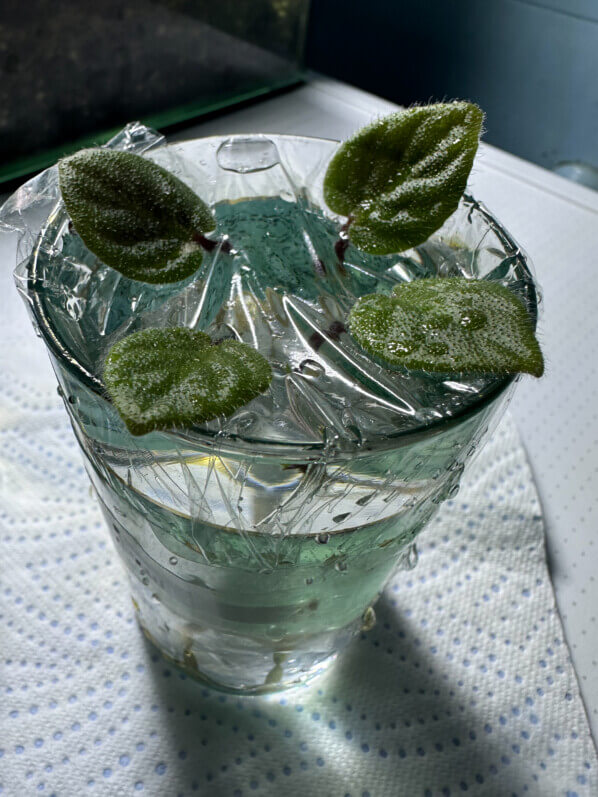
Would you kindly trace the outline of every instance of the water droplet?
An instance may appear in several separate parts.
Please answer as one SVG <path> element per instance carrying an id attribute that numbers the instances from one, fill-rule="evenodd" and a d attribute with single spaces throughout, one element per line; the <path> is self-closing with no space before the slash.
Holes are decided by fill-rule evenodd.
<path id="1" fill-rule="evenodd" d="M 170 565 L 175 566 L 178 564 L 178 558 L 175 556 L 171 556 L 169 559 L 169 561 Z"/>
<path id="2" fill-rule="evenodd" d="M 466 312 L 463 312 L 460 319 L 460 324 L 464 327 L 466 327 L 472 330 L 477 330 L 483 328 L 487 322 L 487 315 L 481 311 L 472 308 Z"/>
<path id="3" fill-rule="evenodd" d="M 248 432 L 251 428 L 255 426 L 259 419 L 256 413 L 248 411 L 237 416 L 235 420 L 237 428 L 240 433 L 244 433 Z"/>
<path id="4" fill-rule="evenodd" d="M 279 162 L 279 154 L 274 142 L 263 136 L 235 136 L 224 141 L 218 149 L 216 156 L 218 164 L 224 170 L 245 174 L 270 169 Z"/>
<path id="5" fill-rule="evenodd" d="M 460 487 L 459 483 L 455 483 L 449 490 L 447 494 L 447 498 L 449 498 L 449 499 L 454 497 L 458 494 Z"/>
<path id="6" fill-rule="evenodd" d="M 362 616 L 362 623 L 361 630 L 364 632 L 370 631 L 374 627 L 376 623 L 376 616 L 373 607 L 368 607 L 364 612 Z"/>
<path id="7" fill-rule="evenodd" d="M 329 533 L 324 532 L 320 532 L 315 538 L 317 543 L 322 544 L 327 544 L 329 540 L 330 536 Z"/>
<path id="8" fill-rule="evenodd" d="M 417 548 L 414 542 L 404 551 L 400 561 L 400 565 L 401 569 L 408 570 L 413 570 L 416 566 L 418 562 L 419 557 Z"/>
<path id="9" fill-rule="evenodd" d="M 313 359 L 308 358 L 302 361 L 299 366 L 299 370 L 304 376 L 315 379 L 324 376 L 325 370 L 321 364 Z"/>

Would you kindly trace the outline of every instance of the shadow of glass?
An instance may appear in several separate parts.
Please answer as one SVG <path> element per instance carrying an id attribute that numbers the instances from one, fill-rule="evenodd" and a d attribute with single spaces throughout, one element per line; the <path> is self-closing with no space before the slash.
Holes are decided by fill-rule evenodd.
<path id="1" fill-rule="evenodd" d="M 312 685 L 264 697 L 243 697 L 221 694 L 195 682 L 165 662 L 147 643 L 163 722 L 160 733 L 169 752 L 171 776 L 183 793 L 249 795 L 253 791 L 275 795 L 394 795 L 444 795 L 468 791 L 489 796 L 511 793 L 509 771 L 505 771 L 505 753 L 470 693 L 464 694 L 458 679 L 451 681 L 428 644 L 424 645 L 415 627 L 392 606 L 392 598 L 385 594 L 376 606 L 377 624 L 372 631 L 357 638 L 329 671 Z M 510 768 L 514 776 L 517 765 Z"/>

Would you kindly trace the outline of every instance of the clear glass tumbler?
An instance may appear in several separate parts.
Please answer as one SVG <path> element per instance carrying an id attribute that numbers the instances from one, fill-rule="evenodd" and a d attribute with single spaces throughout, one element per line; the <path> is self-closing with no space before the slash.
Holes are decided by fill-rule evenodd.
<path id="1" fill-rule="evenodd" d="M 322 213 L 321 180 L 337 143 L 285 135 L 202 139 L 153 150 L 151 156 L 186 179 L 215 208 L 219 225 L 243 254 L 235 256 L 217 249 L 194 277 L 176 286 L 147 286 L 127 280 L 96 261 L 72 229 L 60 200 L 54 168 L 29 182 L 2 208 L 2 222 L 22 231 L 17 283 L 51 359 L 72 425 L 114 543 L 128 573 L 134 605 L 142 631 L 170 659 L 197 679 L 224 690 L 253 693 L 284 689 L 321 673 L 357 632 L 375 623 L 374 605 L 394 569 L 416 565 L 415 538 L 446 498 L 456 493 L 465 464 L 504 411 L 516 378 L 471 379 L 388 373 L 359 355 L 336 314 L 344 312 L 343 300 L 388 283 L 434 274 L 501 280 L 518 292 L 536 323 L 537 296 L 526 258 L 500 225 L 480 204 L 468 196 L 444 227 L 419 250 L 388 258 L 382 271 L 349 247 L 344 263 L 338 263 L 333 250 L 338 221 Z M 269 357 L 275 374 L 271 391 L 228 419 L 219 419 L 197 428 L 132 437 L 125 428 L 104 391 L 99 364 L 111 341 L 136 328 L 178 324 L 206 329 L 213 335 L 254 341 Z M 140 152 L 159 142 L 151 131 L 133 124 L 109 145 Z M 262 266 L 248 264 L 253 246 Z"/>

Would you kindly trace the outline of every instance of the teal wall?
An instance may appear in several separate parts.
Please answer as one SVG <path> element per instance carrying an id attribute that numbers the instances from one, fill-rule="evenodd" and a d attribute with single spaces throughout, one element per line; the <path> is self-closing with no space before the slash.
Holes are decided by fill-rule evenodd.
<path id="1" fill-rule="evenodd" d="M 549 168 L 564 160 L 583 160 L 598 166 L 598 0 L 368 0 L 358 3 L 351 0 L 312 0 L 307 52 L 308 66 L 400 103 L 459 97 L 477 101 L 487 113 L 485 140 Z"/>

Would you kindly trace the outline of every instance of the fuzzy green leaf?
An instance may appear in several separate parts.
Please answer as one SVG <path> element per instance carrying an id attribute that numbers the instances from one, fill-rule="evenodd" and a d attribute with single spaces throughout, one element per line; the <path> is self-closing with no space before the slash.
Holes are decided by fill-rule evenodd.
<path id="1" fill-rule="evenodd" d="M 131 433 L 138 436 L 154 430 L 186 427 L 201 423 L 221 415 L 229 415 L 267 389 L 272 377 L 270 366 L 260 353 L 248 345 L 235 341 L 225 341 L 215 346 L 207 334 L 181 327 L 164 329 L 146 329 L 125 337 L 112 347 L 106 360 L 104 371 L 104 382 L 116 408 Z"/>
<path id="2" fill-rule="evenodd" d="M 88 248 L 105 263 L 129 278 L 149 283 L 172 283 L 187 277 L 196 271 L 202 261 L 202 251 L 194 236 L 214 229 L 215 223 L 208 206 L 182 181 L 155 163 L 132 153 L 102 149 L 87 149 L 59 161 L 59 183 L 65 205 L 78 233 Z"/>
<path id="3" fill-rule="evenodd" d="M 324 181 L 324 197 L 327 204 L 336 213 L 353 217 L 349 237 L 357 247 L 371 254 L 386 254 L 400 252 L 422 243 L 454 212 L 464 191 L 477 149 L 483 121 L 483 112 L 475 105 L 464 101 L 413 107 L 380 119 L 359 131 L 353 137 L 342 144 L 330 163 Z"/>
<path id="4" fill-rule="evenodd" d="M 352 335 L 366 351 L 390 365 L 416 370 L 446 373 L 508 374 L 526 372 L 540 377 L 544 369 L 543 357 L 533 331 L 531 320 L 522 302 L 508 289 L 497 283 L 459 278 L 429 278 L 395 286 L 391 296 L 372 294 L 360 298 L 350 312 L 349 327 Z"/>

